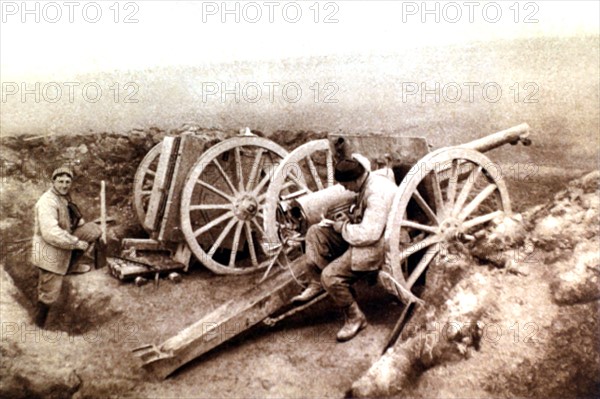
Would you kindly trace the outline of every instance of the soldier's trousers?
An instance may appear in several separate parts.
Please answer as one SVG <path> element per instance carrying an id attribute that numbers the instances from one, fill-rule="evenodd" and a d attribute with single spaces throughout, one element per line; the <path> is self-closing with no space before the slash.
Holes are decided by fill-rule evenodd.
<path id="1" fill-rule="evenodd" d="M 355 295 L 352 285 L 358 280 L 374 272 L 363 272 L 353 271 L 348 243 L 343 239 L 342 235 L 336 232 L 332 228 L 314 225 L 309 228 L 306 237 L 306 265 L 308 280 L 319 281 L 338 306 L 347 307 L 355 301 Z"/>
<path id="2" fill-rule="evenodd" d="M 40 268 L 38 278 L 38 301 L 46 304 L 51 305 L 57 301 L 60 295 L 62 288 L 64 276 L 56 273 L 45 270 Z M 78 228 L 73 232 L 73 235 L 91 244 L 99 238 L 101 233 L 99 228 L 96 224 L 89 222 Z M 72 253 L 67 274 L 69 274 L 70 269 L 75 266 L 85 253 L 81 250 L 73 250 Z"/>

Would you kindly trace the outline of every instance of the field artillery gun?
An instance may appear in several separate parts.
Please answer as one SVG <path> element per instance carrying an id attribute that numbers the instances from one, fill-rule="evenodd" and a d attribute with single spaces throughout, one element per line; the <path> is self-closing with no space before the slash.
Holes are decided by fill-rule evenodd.
<path id="1" fill-rule="evenodd" d="M 475 232 L 497 218 L 511 214 L 511 205 L 506 185 L 495 164 L 482 153 L 509 143 L 529 145 L 529 125 L 523 124 L 462 145 L 430 151 L 425 139 L 412 137 L 345 135 L 357 152 L 367 157 L 378 173 L 386 174 L 399 185 L 385 229 L 386 261 L 378 277 L 384 288 L 407 304 L 403 316 L 416 297 L 415 284 L 424 279 L 426 269 L 444 254 L 445 248 L 457 241 L 467 242 L 475 240 Z M 318 201 L 302 201 L 307 196 L 323 195 L 326 203 L 330 198 L 323 193 L 339 190 L 333 182 L 334 159 L 330 144 L 340 139 L 340 135 L 330 135 L 328 139 L 310 142 L 290 152 L 277 167 L 267 190 L 264 211 L 265 250 L 287 267 L 274 270 L 239 298 L 232 299 L 160 345 L 147 345 L 133 350 L 143 362 L 145 368 L 163 379 L 181 366 L 216 347 L 260 322 L 271 324 L 300 309 L 291 307 L 291 299 L 304 288 L 297 282 L 303 272 L 295 255 L 302 252 L 303 236 L 308 216 L 327 207 Z M 309 306 L 321 297 L 301 307 Z"/>
<path id="2" fill-rule="evenodd" d="M 140 224 L 150 237 L 146 239 L 130 238 L 121 241 L 122 252 L 120 258 L 109 258 L 109 265 L 112 273 L 122 280 L 166 274 L 176 270 L 187 271 L 192 255 L 206 267 L 218 274 L 245 274 L 266 268 L 273 258 L 262 250 L 263 232 L 263 206 L 268 186 L 275 169 L 288 152 L 273 141 L 254 135 L 247 129 L 236 136 L 217 143 L 206 150 L 207 140 L 192 133 L 185 133 L 179 136 L 167 136 L 147 153 L 138 168 L 134 179 L 133 206 Z"/>

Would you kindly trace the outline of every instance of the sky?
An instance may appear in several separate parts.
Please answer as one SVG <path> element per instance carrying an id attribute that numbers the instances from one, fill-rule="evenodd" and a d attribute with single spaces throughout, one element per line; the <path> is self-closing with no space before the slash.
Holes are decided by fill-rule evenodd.
<path id="1" fill-rule="evenodd" d="M 183 66 L 250 60 L 271 60 L 339 54 L 388 54 L 415 47 L 546 36 L 599 35 L 600 2 L 594 1 L 485 1 L 429 2 L 415 1 L 261 1 L 251 2 L 227 1 L 109 1 L 84 1 L 0 1 L 1 18 L 0 35 L 0 73 L 2 81 L 67 78 L 82 73 L 122 70 L 139 70 L 156 67 Z"/>

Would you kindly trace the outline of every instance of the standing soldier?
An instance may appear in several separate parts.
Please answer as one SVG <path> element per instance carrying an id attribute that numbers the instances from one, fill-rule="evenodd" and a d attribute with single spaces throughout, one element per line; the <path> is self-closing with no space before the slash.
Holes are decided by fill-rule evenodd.
<path id="1" fill-rule="evenodd" d="M 310 226 L 306 236 L 306 268 L 310 280 L 307 288 L 292 300 L 296 302 L 307 301 L 319 294 L 324 288 L 339 307 L 343 309 L 346 321 L 344 325 L 337 335 L 338 341 L 346 341 L 351 339 L 368 324 L 355 299 L 355 293 L 352 286 L 357 280 L 379 271 L 384 261 L 384 240 L 383 236 L 387 219 L 397 188 L 396 184 L 388 177 L 370 172 L 370 162 L 360 154 L 352 154 L 338 161 L 335 167 L 335 179 L 348 190 L 358 193 L 354 209 L 348 220 L 332 222 L 326 225 L 321 224 Z"/>
<path id="2" fill-rule="evenodd" d="M 98 240 L 101 234 L 101 228 L 96 223 L 85 223 L 78 208 L 71 200 L 69 193 L 74 175 L 70 167 L 62 166 L 52 172 L 52 187 L 43 194 L 35 205 L 35 220 L 33 242 L 33 257 L 32 262 L 39 270 L 37 311 L 35 317 L 35 322 L 38 327 L 43 328 L 51 305 L 58 300 L 62 288 L 63 276 L 69 273 L 85 273 L 91 269 L 90 265 L 78 264 L 78 261 L 91 244 Z"/>

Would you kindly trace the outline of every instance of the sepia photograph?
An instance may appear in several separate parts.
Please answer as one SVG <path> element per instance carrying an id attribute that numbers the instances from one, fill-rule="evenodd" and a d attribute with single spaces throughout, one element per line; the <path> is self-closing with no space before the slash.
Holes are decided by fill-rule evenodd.
<path id="1" fill-rule="evenodd" d="M 122 0 L 70 1 L 0 0 L 0 398 L 444 398 L 598 398 L 600 387 L 600 2 L 536 0 L 463 1 L 319 0 L 278 1 Z"/>

